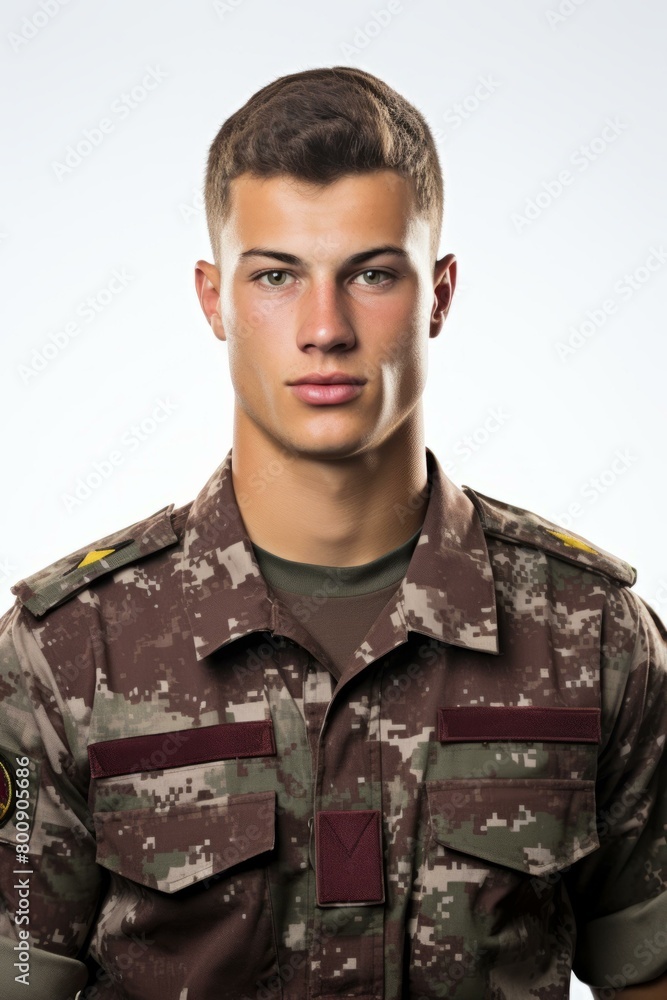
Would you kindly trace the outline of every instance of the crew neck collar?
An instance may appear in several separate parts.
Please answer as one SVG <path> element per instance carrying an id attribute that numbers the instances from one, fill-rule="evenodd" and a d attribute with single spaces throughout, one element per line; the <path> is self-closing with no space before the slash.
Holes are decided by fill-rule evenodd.
<path id="1" fill-rule="evenodd" d="M 332 566 L 302 562 L 286 559 L 255 544 L 251 543 L 261 571 L 265 579 L 271 586 L 291 592 L 306 595 L 322 590 L 331 598 L 358 596 L 379 590 L 401 580 L 405 574 L 421 531 L 421 526 L 410 538 L 395 548 L 375 559 L 365 563 L 351 566 Z"/>

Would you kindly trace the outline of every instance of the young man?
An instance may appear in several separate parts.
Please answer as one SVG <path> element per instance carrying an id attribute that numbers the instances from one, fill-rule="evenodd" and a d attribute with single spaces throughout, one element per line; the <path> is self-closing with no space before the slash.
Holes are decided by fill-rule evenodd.
<path id="1" fill-rule="evenodd" d="M 456 259 L 438 256 L 443 187 L 434 141 L 421 114 L 380 80 L 355 68 L 337 67 L 285 76 L 257 93 L 224 124 L 210 148 L 205 198 L 214 259 L 196 263 L 196 292 L 215 335 L 226 343 L 236 402 L 232 448 L 192 503 L 164 508 L 14 584 L 15 602 L 0 621 L 0 856 L 5 910 L 0 917 L 3 997 L 180 1000 L 255 998 L 567 998 L 571 968 L 602 997 L 666 997 L 667 643 L 662 621 L 633 590 L 633 566 L 530 512 L 453 484 L 424 442 L 422 407 L 429 345 L 444 325 L 456 283 Z"/>

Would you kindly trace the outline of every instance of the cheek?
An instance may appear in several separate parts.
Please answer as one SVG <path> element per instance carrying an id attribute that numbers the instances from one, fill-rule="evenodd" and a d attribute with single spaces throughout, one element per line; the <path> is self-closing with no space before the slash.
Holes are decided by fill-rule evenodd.
<path id="1" fill-rule="evenodd" d="M 401 375 L 402 395 L 407 403 L 414 403 L 423 393 L 426 383 L 428 360 L 428 353 L 423 346 L 423 342 L 416 339 L 407 347 L 403 360 Z"/>
<path id="2" fill-rule="evenodd" d="M 387 348 L 387 354 L 384 363 L 385 375 L 393 386 L 394 391 L 403 403 L 411 403 L 422 394 L 425 386 L 428 367 L 428 339 L 420 333 L 416 326 L 404 328 Z"/>
<path id="3" fill-rule="evenodd" d="M 233 286 L 221 293 L 221 317 L 227 340 L 230 365 L 239 371 L 251 365 L 253 354 L 262 352 L 262 343 L 270 343 L 266 307 L 262 308 L 262 303 L 254 302 L 248 290 L 243 287 L 239 289 Z"/>
<path id="4" fill-rule="evenodd" d="M 256 329 L 247 328 L 247 334 L 238 331 L 228 337 L 228 355 L 230 376 L 235 390 L 240 396 L 250 396 L 255 399 L 272 396 L 282 383 L 279 358 L 272 342 L 270 347 Z"/>
<path id="5" fill-rule="evenodd" d="M 247 354 L 245 346 L 237 333 L 227 334 L 227 351 L 230 375 L 235 388 L 237 389 L 248 373 Z"/>

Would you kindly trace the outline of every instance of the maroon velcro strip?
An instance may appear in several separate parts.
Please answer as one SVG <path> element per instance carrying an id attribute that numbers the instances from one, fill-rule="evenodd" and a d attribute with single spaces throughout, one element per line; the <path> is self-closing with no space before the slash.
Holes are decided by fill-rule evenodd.
<path id="1" fill-rule="evenodd" d="M 109 740 L 91 744 L 88 748 L 91 775 L 95 778 L 177 767 L 240 757 L 270 756 L 276 753 L 272 720 L 260 720 L 217 724 L 205 727 Z"/>
<path id="2" fill-rule="evenodd" d="M 470 706 L 438 708 L 438 738 L 439 742 L 509 740 L 526 740 L 568 742 L 600 742 L 600 708 L 589 707 Z"/>
<path id="3" fill-rule="evenodd" d="M 381 819 L 379 810 L 352 810 L 348 811 L 318 811 L 315 818 L 316 834 L 316 868 L 317 902 L 321 905 L 349 903 L 384 903 L 383 860 Z"/>

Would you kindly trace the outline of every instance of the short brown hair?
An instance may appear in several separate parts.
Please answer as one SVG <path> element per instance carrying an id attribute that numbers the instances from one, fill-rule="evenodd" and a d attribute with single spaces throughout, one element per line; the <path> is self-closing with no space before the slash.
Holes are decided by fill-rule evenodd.
<path id="1" fill-rule="evenodd" d="M 427 218 L 431 227 L 432 263 L 436 260 L 442 224 L 444 193 L 442 173 L 434 139 L 425 118 L 415 107 L 378 77 L 355 67 L 337 66 L 307 70 L 278 78 L 252 95 L 250 99 L 224 122 L 210 146 L 205 179 L 205 206 L 208 230 L 215 261 L 219 267 L 220 232 L 230 210 L 230 182 L 244 172 L 263 178 L 284 174 L 313 183 L 328 184 L 347 174 L 390 168 L 412 180 L 419 212 Z"/>

